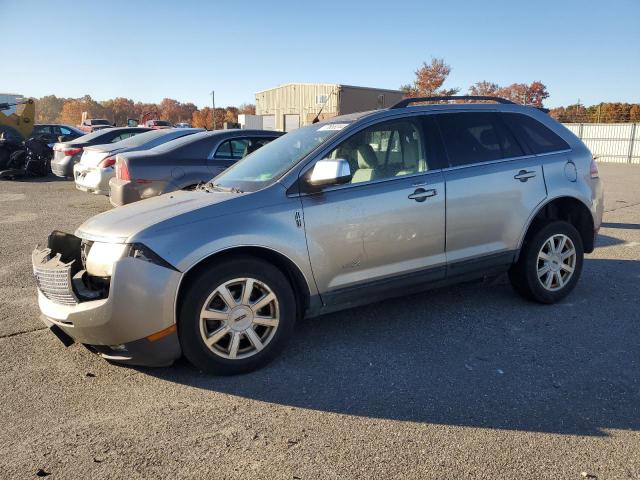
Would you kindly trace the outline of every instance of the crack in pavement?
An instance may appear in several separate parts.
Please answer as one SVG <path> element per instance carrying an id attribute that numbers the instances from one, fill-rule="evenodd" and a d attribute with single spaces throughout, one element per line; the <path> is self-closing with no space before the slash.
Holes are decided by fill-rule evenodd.
<path id="1" fill-rule="evenodd" d="M 640 201 L 639 203 L 629 204 L 631 205 L 626 205 L 611 209 L 607 210 L 604 210 L 605 213 L 608 213 L 616 211 L 622 209 L 640 205 Z"/>
<path id="2" fill-rule="evenodd" d="M 35 329 L 18 332 L 16 332 L 4 335 L 0 335 L 0 339 L 8 338 L 24 334 L 26 334 L 48 329 L 46 328 L 48 327 L 43 327 L 39 328 L 35 328 Z"/>

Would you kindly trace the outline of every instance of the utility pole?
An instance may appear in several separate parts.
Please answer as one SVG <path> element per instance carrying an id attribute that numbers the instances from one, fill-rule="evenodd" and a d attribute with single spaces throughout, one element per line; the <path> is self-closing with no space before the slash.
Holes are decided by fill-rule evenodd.
<path id="1" fill-rule="evenodd" d="M 212 102 L 213 110 L 212 114 L 213 126 L 213 130 L 217 129 L 216 128 L 215 109 L 215 91 L 213 91 L 211 92 L 212 98 Z"/>

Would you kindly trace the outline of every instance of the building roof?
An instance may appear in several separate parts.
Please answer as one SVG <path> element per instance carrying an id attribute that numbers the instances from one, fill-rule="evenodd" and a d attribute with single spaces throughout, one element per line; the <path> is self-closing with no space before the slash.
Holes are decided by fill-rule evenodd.
<path id="1" fill-rule="evenodd" d="M 293 82 L 279 85 L 275 87 L 256 92 L 256 95 L 262 93 L 269 91 L 292 86 L 318 86 L 325 87 L 344 88 L 357 89 L 377 91 L 384 92 L 403 93 L 402 91 L 398 90 L 371 87 L 367 87 L 348 85 L 343 84 L 327 83 L 297 83 Z"/>

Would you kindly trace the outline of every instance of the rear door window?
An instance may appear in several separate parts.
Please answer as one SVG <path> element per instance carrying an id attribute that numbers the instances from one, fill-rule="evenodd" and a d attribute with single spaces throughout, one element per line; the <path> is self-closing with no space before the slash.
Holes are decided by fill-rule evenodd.
<path id="1" fill-rule="evenodd" d="M 569 145 L 559 136 L 550 129 L 535 119 L 527 115 L 515 113 L 500 113 L 501 117 L 508 127 L 512 129 L 516 136 L 532 150 L 536 154 L 546 153 L 570 149 Z"/>
<path id="2" fill-rule="evenodd" d="M 524 152 L 513 135 L 502 125 L 495 113 L 491 112 L 461 112 L 435 115 L 440 128 L 451 167 L 465 165 L 522 156 Z"/>
<path id="3" fill-rule="evenodd" d="M 219 146 L 214 155 L 214 159 L 221 160 L 239 160 L 245 157 L 249 154 L 268 143 L 273 139 L 257 138 L 238 138 L 225 141 Z"/>

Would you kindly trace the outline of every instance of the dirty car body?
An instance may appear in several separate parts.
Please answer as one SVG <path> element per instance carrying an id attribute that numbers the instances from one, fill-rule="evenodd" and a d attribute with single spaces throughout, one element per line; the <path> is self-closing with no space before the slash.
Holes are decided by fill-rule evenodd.
<path id="1" fill-rule="evenodd" d="M 406 106 L 340 117 L 290 132 L 230 168 L 199 190 L 176 192 L 118 208 L 89 219 L 72 235 L 64 236 L 63 248 L 50 239 L 49 249 L 35 251 L 33 259 L 43 320 L 64 337 L 86 344 L 105 357 L 126 363 L 164 365 L 173 361 L 182 353 L 200 368 L 215 372 L 232 373 L 260 367 L 269 349 L 280 338 L 269 333 L 295 318 L 312 316 L 467 279 L 508 272 L 515 288 L 524 295 L 533 284 L 535 300 L 550 304 L 568 294 L 578 277 L 571 277 L 569 269 L 580 270 L 582 251 L 591 252 L 602 219 L 603 189 L 590 152 L 576 136 L 539 110 L 510 104 L 439 104 L 410 107 Z M 201 279 L 213 279 L 211 296 Z M 543 133 L 536 138 L 526 127 Z M 234 293 L 235 283 L 246 285 Z"/>

